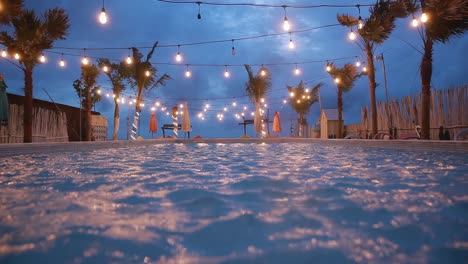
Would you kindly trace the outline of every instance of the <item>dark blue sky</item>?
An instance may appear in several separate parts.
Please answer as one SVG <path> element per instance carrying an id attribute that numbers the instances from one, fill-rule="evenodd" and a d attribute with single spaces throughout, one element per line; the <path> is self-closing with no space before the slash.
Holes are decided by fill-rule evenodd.
<path id="1" fill-rule="evenodd" d="M 216 116 L 225 106 L 230 107 L 234 100 L 239 106 L 248 106 L 247 115 L 253 110 L 253 105 L 245 95 L 245 83 L 248 77 L 243 66 L 227 66 L 232 75 L 229 79 L 223 78 L 224 66 L 190 66 L 193 75 L 190 79 L 183 77 L 187 64 L 211 64 L 224 65 L 297 63 L 302 72 L 298 77 L 292 73 L 296 65 L 273 65 L 268 67 L 272 74 L 273 86 L 272 92 L 266 97 L 272 118 L 274 111 L 280 111 L 283 128 L 283 136 L 289 135 L 289 126 L 298 116 L 282 101 L 288 97 L 286 85 L 295 86 L 302 80 L 312 86 L 319 82 L 325 82 L 321 95 L 323 108 L 336 108 L 336 92 L 334 84 L 324 69 L 325 61 L 337 58 L 357 56 L 364 61 L 363 54 L 356 44 L 347 39 L 348 29 L 338 26 L 292 34 L 292 39 L 297 43 L 294 51 L 288 48 L 289 34 L 234 42 L 236 56 L 231 55 L 231 42 L 189 46 L 182 46 L 180 50 L 184 57 L 182 65 L 157 65 L 160 74 L 167 73 L 174 78 L 164 87 L 160 87 L 146 97 L 146 105 L 142 112 L 141 135 L 147 139 L 150 114 L 149 104 L 159 101 L 170 107 L 188 101 L 194 135 L 199 134 L 205 137 L 240 137 L 243 132 L 233 114 L 242 112 L 231 107 L 221 122 Z M 150 46 L 157 40 L 161 46 L 216 40 L 234 39 L 282 32 L 283 9 L 240 6 L 215 6 L 201 5 L 202 20 L 197 19 L 198 7 L 194 4 L 170 4 L 152 0 L 129 1 L 125 0 L 105 1 L 105 7 L 110 17 L 109 23 L 105 26 L 98 23 L 97 16 L 102 6 L 102 1 L 84 1 L 50 0 L 46 1 L 26 0 L 26 7 L 41 13 L 48 8 L 59 7 L 65 9 L 70 18 L 71 26 L 67 39 L 55 42 L 55 47 L 65 47 L 82 49 Z M 397 21 L 397 27 L 386 43 L 376 49 L 376 54 L 383 52 L 385 57 L 390 99 L 420 93 L 419 66 L 422 54 L 408 44 L 421 50 L 422 44 L 417 31 L 409 26 L 410 18 Z M 43 89 L 47 90 L 55 102 L 76 106 L 80 105 L 72 84 L 80 75 L 80 50 L 64 50 L 55 48 L 51 51 L 77 56 L 63 55 L 68 65 L 63 69 L 58 66 L 59 55 L 47 51 L 48 63 L 35 67 L 34 76 L 34 98 L 50 100 Z M 436 44 L 434 54 L 434 66 L 432 86 L 436 89 L 444 89 L 468 83 L 466 52 L 468 48 L 468 38 L 466 34 L 459 38 L 453 38 L 447 45 Z M 337 23 L 336 13 L 358 14 L 357 8 L 343 8 L 287 9 L 287 16 L 294 30 L 308 29 Z M 360 106 L 369 104 L 368 77 L 362 77 L 351 91 L 344 95 L 344 117 L 346 125 L 360 122 Z M 0 63 L 0 71 L 4 73 L 10 93 L 23 94 L 23 72 L 2 59 Z M 373 4 L 370 0 L 351 1 L 347 0 L 257 1 L 249 0 L 240 2 L 295 5 L 344 4 Z M 177 47 L 157 48 L 152 63 L 175 63 L 174 56 L 177 52 Z M 124 60 L 128 54 L 128 49 L 88 51 L 87 56 Z M 113 128 L 113 100 L 104 97 L 95 109 L 108 118 L 110 136 Z M 128 105 L 123 105 L 121 112 L 120 139 L 126 138 L 126 116 L 133 113 L 133 107 L 128 111 Z M 377 89 L 377 100 L 384 100 L 382 65 L 377 61 L 376 81 L 381 84 Z M 321 107 L 317 103 L 307 117 L 309 124 L 316 124 Z M 97 83 L 107 91 L 112 91 L 106 75 L 101 75 Z M 211 104 L 210 111 L 205 112 L 205 120 L 198 120 L 197 115 L 206 103 Z M 171 119 L 162 112 L 157 111 L 158 124 L 170 123 Z M 334 61 L 339 67 L 348 62 L 354 63 L 353 59 Z M 361 7 L 361 17 L 366 18 L 368 14 L 368 7 Z M 248 135 L 254 136 L 253 126 L 248 128 Z M 124 94 L 131 96 L 135 93 L 129 88 Z M 210 2 L 237 3 L 241 1 L 214 1 Z M 300 64 L 308 61 L 322 61 L 315 63 Z M 150 50 L 141 49 L 145 55 Z"/>

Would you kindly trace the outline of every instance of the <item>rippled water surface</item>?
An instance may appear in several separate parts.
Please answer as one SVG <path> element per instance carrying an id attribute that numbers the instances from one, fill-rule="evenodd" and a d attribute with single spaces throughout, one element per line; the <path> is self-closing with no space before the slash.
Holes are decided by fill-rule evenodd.
<path id="1" fill-rule="evenodd" d="M 302 144 L 201 144 L 164 144 L 60 154 L 56 153 L 16 156 L 0 159 L 0 263 L 467 263 L 468 255 L 468 153 L 456 154 Z"/>

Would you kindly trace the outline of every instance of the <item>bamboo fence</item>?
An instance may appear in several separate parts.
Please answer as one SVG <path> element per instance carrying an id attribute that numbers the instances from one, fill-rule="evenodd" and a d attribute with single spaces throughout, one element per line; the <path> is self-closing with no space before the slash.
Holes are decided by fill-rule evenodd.
<path id="1" fill-rule="evenodd" d="M 32 142 L 68 142 L 67 122 L 66 115 L 64 112 L 38 107 L 33 107 L 33 120 L 32 127 L 33 133 Z M 24 138 L 23 131 L 23 106 L 15 104 L 9 104 L 9 122 L 8 126 L 0 126 L 0 143 L 22 143 Z"/>
<path id="2" fill-rule="evenodd" d="M 462 85 L 464 86 L 443 90 L 431 90 L 431 96 L 430 119 L 430 138 L 434 140 L 439 138 L 439 129 L 442 125 L 444 130 L 448 130 L 451 140 L 457 132 L 464 128 L 468 128 L 468 85 Z M 415 133 L 415 126 L 420 125 L 421 117 L 421 93 L 413 96 L 408 96 L 401 99 L 391 100 L 388 105 L 384 102 L 377 102 L 377 109 L 378 131 L 388 133 L 391 126 L 396 128 L 400 136 L 406 134 Z M 361 108 L 361 124 L 347 125 L 347 134 L 358 134 L 365 138 L 367 133 L 371 130 L 371 114 L 367 105 Z"/>

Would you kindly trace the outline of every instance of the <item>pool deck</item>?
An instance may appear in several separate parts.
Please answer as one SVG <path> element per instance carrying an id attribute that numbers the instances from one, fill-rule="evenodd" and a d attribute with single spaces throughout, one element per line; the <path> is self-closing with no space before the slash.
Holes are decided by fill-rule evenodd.
<path id="1" fill-rule="evenodd" d="M 468 141 L 440 141 L 430 140 L 426 141 L 420 140 L 374 140 L 352 139 L 315 139 L 307 138 L 280 137 L 276 138 L 251 138 L 247 139 L 241 138 L 217 138 L 195 139 L 153 139 L 130 141 L 126 140 L 93 142 L 78 142 L 58 143 L 0 144 L 0 158 L 18 155 L 38 154 L 38 153 L 91 151 L 99 149 L 129 147 L 136 146 L 145 146 L 157 144 L 194 144 L 198 143 L 221 144 L 236 144 L 240 143 L 249 144 L 255 144 L 300 143 L 314 144 L 336 146 L 363 147 L 424 151 L 431 151 L 454 152 L 468 154 Z"/>

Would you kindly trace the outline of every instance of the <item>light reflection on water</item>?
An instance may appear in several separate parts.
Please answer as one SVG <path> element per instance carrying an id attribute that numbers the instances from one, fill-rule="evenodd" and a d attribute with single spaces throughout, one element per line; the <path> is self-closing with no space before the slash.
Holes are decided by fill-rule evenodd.
<path id="1" fill-rule="evenodd" d="M 463 263 L 468 257 L 468 154 L 452 154 L 327 146 L 295 143 L 291 144 L 166 144 L 61 154 L 38 154 L 0 159 L 0 262 L 13 263 L 287 263 L 424 263 L 428 262 Z"/>

